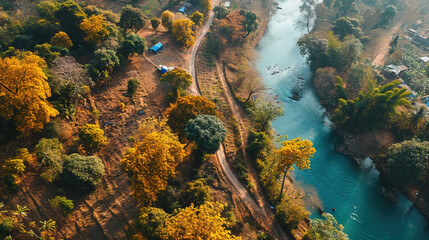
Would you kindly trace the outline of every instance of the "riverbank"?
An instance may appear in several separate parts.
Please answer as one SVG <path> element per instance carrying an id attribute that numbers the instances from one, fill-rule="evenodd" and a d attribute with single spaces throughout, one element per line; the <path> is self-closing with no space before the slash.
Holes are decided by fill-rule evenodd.
<path id="1" fill-rule="evenodd" d="M 380 173 L 380 177 L 386 185 L 386 196 L 394 200 L 397 191 L 391 189 L 397 188 L 404 194 L 427 219 L 429 219 L 429 201 L 425 200 L 422 195 L 427 194 L 427 191 L 420 191 L 424 193 L 419 195 L 419 191 L 411 187 L 407 187 L 403 185 L 394 184 L 388 176 L 388 173 L 384 165 L 383 157 L 386 153 L 388 148 L 393 144 L 398 142 L 394 133 L 390 130 L 379 130 L 375 131 L 354 133 L 342 130 L 333 125 L 334 132 L 342 139 L 336 144 L 335 149 L 339 152 L 354 160 L 357 164 L 362 165 L 364 159 L 371 158 L 375 166 Z M 319 82 L 315 82 L 313 77 L 312 82 L 312 86 L 316 93 L 322 104 L 328 110 L 328 115 L 333 115 L 336 105 L 330 104 L 332 96 L 336 94 L 333 89 L 335 83 Z M 317 9 L 317 17 L 315 26 L 311 32 L 312 36 L 326 37 L 331 30 L 330 25 L 328 20 L 331 9 L 319 6 Z M 384 35 L 392 34 L 384 37 L 387 39 L 391 39 L 401 23 L 402 19 L 398 19 L 391 23 L 392 28 L 388 30 L 377 29 L 379 35 L 381 31 L 385 31 Z M 348 71 L 347 73 L 330 69 L 333 78 L 337 75 L 341 77 L 347 82 L 349 75 Z M 373 65 L 384 65 L 382 60 L 386 57 L 379 57 L 377 61 L 373 61 Z M 371 45 L 375 45 L 372 41 L 377 41 L 378 38 L 365 44 Z M 313 76 L 316 76 L 316 70 L 312 69 Z M 328 76 L 328 72 L 326 69 L 324 77 Z M 333 88 L 328 91 L 324 88 L 329 88 Z M 351 93 L 354 97 L 357 93 Z M 369 55 L 367 51 L 364 55 Z"/>

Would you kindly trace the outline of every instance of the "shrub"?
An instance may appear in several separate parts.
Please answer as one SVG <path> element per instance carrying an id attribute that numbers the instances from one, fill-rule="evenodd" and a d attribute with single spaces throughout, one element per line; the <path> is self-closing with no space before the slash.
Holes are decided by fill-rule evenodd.
<path id="1" fill-rule="evenodd" d="M 5 217 L 0 224 L 0 233 L 1 235 L 5 235 L 11 233 L 13 229 L 14 225 L 13 224 L 14 220 L 10 217 Z"/>
<path id="2" fill-rule="evenodd" d="M 291 231 L 298 228 L 299 223 L 304 219 L 309 217 L 309 212 L 305 210 L 305 208 L 297 202 L 297 200 L 290 199 L 286 199 L 285 201 L 280 204 L 276 206 L 276 218 L 279 220 L 280 224 L 287 228 L 287 229 Z"/>
<path id="3" fill-rule="evenodd" d="M 139 86 L 139 81 L 135 78 L 131 78 L 128 82 L 127 89 L 127 93 L 130 95 L 132 95 L 136 93 Z"/>
<path id="4" fill-rule="evenodd" d="M 206 183 L 205 179 L 198 179 L 191 182 L 188 182 L 186 187 L 181 191 L 181 203 L 182 207 L 187 207 L 191 205 L 192 204 L 194 204 L 194 206 L 198 206 L 209 200 L 210 196 L 210 188 Z"/>
<path id="5" fill-rule="evenodd" d="M 118 104 L 118 109 L 119 107 L 120 111 L 124 111 L 125 109 L 125 104 L 121 102 L 121 103 Z"/>
<path id="6" fill-rule="evenodd" d="M 61 144 L 57 138 L 51 139 L 42 138 L 36 146 L 35 149 L 37 159 L 40 163 L 43 170 L 40 176 L 48 182 L 52 182 L 56 179 L 58 175 L 62 173 L 62 169 L 64 150 Z"/>
<path id="7" fill-rule="evenodd" d="M 95 149 L 101 146 L 106 145 L 107 145 L 107 140 L 102 129 L 100 129 L 99 125 L 89 124 L 87 124 L 79 128 L 79 138 L 84 147 L 89 150 Z"/>
<path id="8" fill-rule="evenodd" d="M 63 167 L 63 177 L 66 182 L 77 189 L 82 192 L 86 192 L 94 190 L 99 183 L 100 183 L 101 179 L 105 172 L 104 164 L 98 157 L 94 156 L 82 156 L 76 153 L 68 156 L 65 159 Z"/>
<path id="9" fill-rule="evenodd" d="M 146 208 L 142 208 L 141 213 L 139 216 L 138 220 L 137 225 L 138 230 L 144 234 L 144 236 L 148 237 L 150 239 L 159 239 L 160 237 L 162 228 L 165 220 L 169 215 L 163 210 L 159 208 L 149 207 L 144 207 Z"/>
<path id="10" fill-rule="evenodd" d="M 54 208 L 58 210 L 64 214 L 67 215 L 72 211 L 74 207 L 73 200 L 68 199 L 65 197 L 60 196 L 56 196 L 55 198 L 49 200 L 50 205 Z"/>
<path id="11" fill-rule="evenodd" d="M 195 141 L 198 146 L 198 149 L 205 153 L 214 154 L 219 148 L 221 143 L 225 140 L 226 136 L 226 130 L 222 122 L 218 117 L 210 115 L 199 115 L 194 119 L 189 120 L 184 129 L 187 138 L 192 141 Z"/>

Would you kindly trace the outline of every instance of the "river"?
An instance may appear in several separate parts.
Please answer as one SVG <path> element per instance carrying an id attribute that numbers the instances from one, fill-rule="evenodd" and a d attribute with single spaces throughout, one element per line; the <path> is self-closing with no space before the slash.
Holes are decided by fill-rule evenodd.
<path id="1" fill-rule="evenodd" d="M 300 55 L 296 42 L 307 30 L 303 27 L 298 27 L 297 22 L 300 17 L 299 6 L 300 0 L 279 0 L 279 9 L 268 24 L 266 33 L 258 45 L 257 50 L 260 57 L 257 62 L 257 66 L 266 85 L 272 89 L 284 106 L 285 115 L 274 122 L 273 126 L 278 134 L 287 135 L 291 138 L 301 137 L 312 141 L 317 152 L 311 161 L 311 170 L 296 170 L 293 174 L 299 185 L 311 188 L 316 192 L 324 209 L 334 215 L 340 224 L 345 227 L 345 231 L 351 240 L 414 240 L 429 239 L 429 234 L 426 221 L 422 214 L 403 196 L 399 196 L 399 202 L 394 204 L 383 195 L 383 187 L 380 182 L 378 173 L 369 159 L 361 166 L 334 150 L 336 138 L 331 131 L 331 124 L 325 116 L 325 110 L 320 103 L 308 82 L 311 76 L 309 68 L 305 62 L 305 58 Z M 292 90 L 300 81 L 304 83 L 302 99 L 298 101 L 290 99 Z M 320 217 L 317 211 L 313 211 L 311 218 Z M 335 213 L 330 209 L 336 208 Z"/>

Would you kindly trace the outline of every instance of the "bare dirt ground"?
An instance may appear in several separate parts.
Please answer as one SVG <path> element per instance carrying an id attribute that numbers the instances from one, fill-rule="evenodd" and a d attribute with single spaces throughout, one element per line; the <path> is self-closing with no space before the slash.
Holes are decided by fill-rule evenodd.
<path id="1" fill-rule="evenodd" d="M 388 31 L 385 31 L 375 40 L 372 41 L 376 43 L 376 46 L 368 47 L 364 54 L 374 60 L 371 62 L 376 66 L 383 66 L 386 58 L 388 54 L 390 48 L 389 44 L 392 40 L 392 37 L 399 31 L 402 24 L 398 23 Z"/>

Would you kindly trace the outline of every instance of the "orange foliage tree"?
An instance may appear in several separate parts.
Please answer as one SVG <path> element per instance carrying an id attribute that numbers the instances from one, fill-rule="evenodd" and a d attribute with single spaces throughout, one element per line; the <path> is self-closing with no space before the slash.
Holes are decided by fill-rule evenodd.
<path id="1" fill-rule="evenodd" d="M 233 43 L 237 43 L 241 42 L 246 34 L 246 32 L 242 24 L 245 20 L 245 17 L 238 11 L 232 11 L 223 19 L 219 20 L 219 26 L 218 28 L 223 37 L 227 39 L 229 42 Z"/>
<path id="2" fill-rule="evenodd" d="M 49 121 L 51 117 L 54 117 L 60 113 L 46 100 L 51 96 L 51 91 L 47 82 L 47 78 L 43 70 L 46 66 L 45 60 L 31 53 L 23 53 L 18 57 L 7 57 L 0 60 L 0 115 L 5 118 L 14 120 L 17 130 L 23 132 L 32 129 L 39 130 L 43 128 L 43 124 Z"/>
<path id="3" fill-rule="evenodd" d="M 73 46 L 73 44 L 68 35 L 67 34 L 67 33 L 60 31 L 54 35 L 51 40 L 51 44 L 55 46 L 58 46 L 69 49 L 69 48 Z"/>
<path id="4" fill-rule="evenodd" d="M 172 24 L 172 33 L 176 40 L 177 41 L 182 44 L 188 47 L 193 45 L 195 40 L 194 35 L 194 31 L 193 33 L 192 27 L 195 23 L 188 19 L 180 19 L 178 20 L 174 20 Z"/>
<path id="5" fill-rule="evenodd" d="M 168 124 L 174 132 L 178 133 L 181 139 L 185 137 L 184 128 L 185 124 L 190 120 L 196 118 L 198 114 L 212 115 L 220 117 L 220 113 L 218 112 L 214 103 L 201 96 L 185 96 L 177 99 L 176 103 L 171 105 L 164 114 L 168 116 Z"/>
<path id="6" fill-rule="evenodd" d="M 182 162 L 185 155 L 183 147 L 176 136 L 167 125 L 165 120 L 157 120 L 153 118 L 147 118 L 140 124 L 139 133 L 134 142 L 132 148 L 128 149 L 122 161 L 125 170 L 131 180 L 135 198 L 143 205 L 150 204 L 157 200 L 157 194 L 162 191 L 167 187 L 167 182 L 168 178 L 175 175 L 175 169 L 178 164 Z"/>
<path id="7" fill-rule="evenodd" d="M 283 192 L 283 189 L 286 175 L 289 170 L 294 170 L 293 165 L 295 164 L 298 168 L 303 169 L 310 169 L 310 157 L 312 157 L 316 151 L 311 141 L 307 140 L 301 140 L 301 138 L 297 138 L 290 140 L 284 141 L 281 143 L 282 147 L 276 151 L 276 155 L 279 160 L 277 166 L 278 171 L 284 171 L 284 175 L 282 183 L 281 191 L 279 196 L 281 196 Z"/>
<path id="8" fill-rule="evenodd" d="M 107 22 L 103 16 L 98 15 L 95 15 L 83 20 L 81 24 L 80 23 L 80 28 L 84 31 L 86 35 L 84 39 L 85 41 L 90 43 L 97 44 L 108 37 L 109 36 L 109 32 L 107 28 Z"/>
<path id="9" fill-rule="evenodd" d="M 206 202 L 198 207 L 191 206 L 181 210 L 178 214 L 171 216 L 165 220 L 165 223 L 161 233 L 161 239 L 166 240 L 204 239 L 207 240 L 238 240 L 242 238 L 232 235 L 230 231 L 225 228 L 230 225 L 228 221 L 225 217 L 222 217 L 222 211 L 225 209 L 226 205 L 210 202 Z"/>

